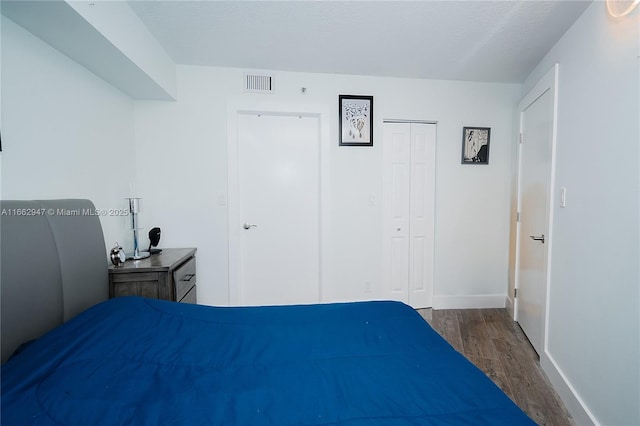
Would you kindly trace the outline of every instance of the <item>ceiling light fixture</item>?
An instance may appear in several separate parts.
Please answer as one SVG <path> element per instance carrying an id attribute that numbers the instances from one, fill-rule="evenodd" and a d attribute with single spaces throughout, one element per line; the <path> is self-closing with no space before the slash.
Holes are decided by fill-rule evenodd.
<path id="1" fill-rule="evenodd" d="M 608 11 L 611 16 L 616 18 L 625 16 L 632 12 L 633 10 L 638 4 L 640 0 L 634 0 L 630 1 L 628 7 L 620 12 L 621 7 L 612 7 L 612 4 L 620 4 L 625 2 L 618 0 L 606 0 L 606 3 Z"/>

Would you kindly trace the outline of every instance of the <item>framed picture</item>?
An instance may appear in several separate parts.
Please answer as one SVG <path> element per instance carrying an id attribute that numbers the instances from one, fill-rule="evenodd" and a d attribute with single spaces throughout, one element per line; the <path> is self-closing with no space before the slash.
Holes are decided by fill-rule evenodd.
<path id="1" fill-rule="evenodd" d="M 490 137 L 491 129 L 487 127 L 463 127 L 462 154 L 462 164 L 488 164 L 489 158 Z"/>
<path id="2" fill-rule="evenodd" d="M 339 146 L 373 146 L 373 96 L 339 95 Z"/>

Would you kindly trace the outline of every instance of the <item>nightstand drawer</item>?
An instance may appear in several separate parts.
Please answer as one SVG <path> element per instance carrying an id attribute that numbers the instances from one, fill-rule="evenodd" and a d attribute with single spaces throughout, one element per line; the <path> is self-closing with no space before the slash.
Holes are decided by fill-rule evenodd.
<path id="1" fill-rule="evenodd" d="M 195 257 L 193 257 L 186 262 L 174 271 L 174 278 L 176 297 L 176 301 L 181 301 L 196 284 L 196 264 Z M 193 289 L 194 293 L 195 289 Z"/>
<path id="2" fill-rule="evenodd" d="M 196 304 L 197 302 L 197 286 L 194 285 L 184 297 L 178 302 L 182 303 L 187 303 Z"/>

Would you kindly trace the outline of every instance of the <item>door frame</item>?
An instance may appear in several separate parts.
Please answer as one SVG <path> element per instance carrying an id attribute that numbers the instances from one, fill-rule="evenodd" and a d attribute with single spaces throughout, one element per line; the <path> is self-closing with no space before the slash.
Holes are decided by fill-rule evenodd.
<path id="1" fill-rule="evenodd" d="M 241 285 L 242 281 L 241 260 L 241 218 L 239 190 L 239 163 L 238 116 L 246 114 L 255 114 L 317 117 L 319 121 L 319 179 L 320 185 L 319 192 L 320 196 L 319 205 L 319 290 L 318 301 L 323 302 L 323 277 L 328 256 L 325 242 L 329 224 L 327 220 L 330 209 L 328 192 L 329 124 L 329 112 L 327 108 L 317 105 L 296 105 L 265 101 L 230 101 L 227 105 L 227 226 L 228 252 L 228 305 L 237 305 L 241 303 Z"/>
<path id="2" fill-rule="evenodd" d="M 548 317 L 548 309 L 550 288 L 551 257 L 553 237 L 553 215 L 555 195 L 555 182 L 557 127 L 559 64 L 556 63 L 536 84 L 520 102 L 518 106 L 518 129 L 519 135 L 517 169 L 517 214 L 520 215 L 522 204 L 522 149 L 523 113 L 527 108 L 547 92 L 551 93 L 553 101 L 551 142 L 550 151 L 550 161 L 547 192 L 547 207 L 545 212 L 547 227 L 545 235 L 544 254 L 544 275 L 541 331 L 542 335 L 542 351 L 546 353 L 548 345 L 547 337 Z M 520 285 L 520 248 L 521 240 L 528 237 L 522 235 L 519 217 L 516 224 L 515 261 L 515 276 L 514 287 L 517 292 Z M 514 321 L 518 321 L 518 311 L 519 299 L 515 296 L 513 316 Z"/>

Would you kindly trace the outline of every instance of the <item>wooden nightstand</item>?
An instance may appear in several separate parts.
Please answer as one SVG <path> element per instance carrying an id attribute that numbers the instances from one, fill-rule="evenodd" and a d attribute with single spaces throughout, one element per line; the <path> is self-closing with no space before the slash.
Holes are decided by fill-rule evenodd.
<path id="1" fill-rule="evenodd" d="M 161 253 L 153 255 L 148 258 L 136 261 L 128 260 L 120 267 L 110 266 L 109 271 L 109 298 L 121 296 L 139 296 L 188 303 L 197 303 L 196 292 L 196 269 L 195 248 L 162 249 Z"/>

